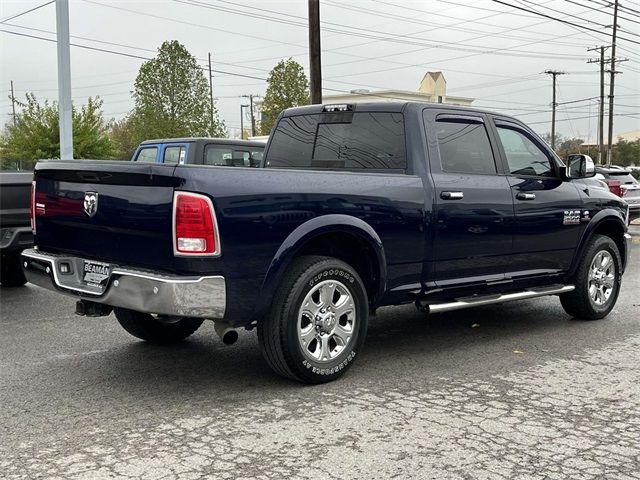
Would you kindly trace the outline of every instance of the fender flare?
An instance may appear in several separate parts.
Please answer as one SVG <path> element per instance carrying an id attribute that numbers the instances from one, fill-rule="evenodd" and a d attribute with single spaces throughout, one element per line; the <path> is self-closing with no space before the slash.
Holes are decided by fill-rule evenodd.
<path id="1" fill-rule="evenodd" d="M 300 249 L 310 241 L 319 236 L 328 233 L 348 233 L 367 243 L 376 255 L 379 268 L 380 285 L 374 300 L 381 298 L 385 290 L 387 273 L 386 264 L 386 257 L 381 239 L 372 227 L 364 221 L 356 217 L 342 214 L 330 214 L 312 218 L 299 226 L 288 235 L 275 254 L 264 278 L 259 296 L 256 311 L 258 318 L 265 314 L 270 305 L 276 289 L 284 273 Z"/>
<path id="2" fill-rule="evenodd" d="M 587 225 L 580 239 L 568 273 L 569 279 L 575 274 L 587 243 L 593 235 L 594 231 L 605 222 L 615 222 L 619 224 L 623 232 L 626 231 L 626 225 L 619 211 L 611 208 L 607 208 L 598 212 Z M 619 253 L 624 263 L 626 256 L 626 252 L 622 251 Z"/>

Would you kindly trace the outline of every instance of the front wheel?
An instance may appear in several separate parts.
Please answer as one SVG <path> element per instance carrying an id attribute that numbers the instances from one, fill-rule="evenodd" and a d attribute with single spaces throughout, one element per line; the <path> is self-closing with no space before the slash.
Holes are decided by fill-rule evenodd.
<path id="1" fill-rule="evenodd" d="M 586 247 L 584 255 L 578 267 L 575 278 L 575 290 L 560 296 L 562 306 L 568 314 L 578 319 L 591 320 L 601 319 L 608 315 L 615 305 L 619 293 L 621 281 L 621 258 L 617 245 L 609 236 L 595 235 Z"/>
<path id="2" fill-rule="evenodd" d="M 150 343 L 166 345 L 180 342 L 195 332 L 203 322 L 202 319 L 183 317 L 174 317 L 155 315 L 144 313 L 122 308 L 113 308 L 116 318 L 122 327 L 129 333 L 134 336 Z"/>
<path id="3" fill-rule="evenodd" d="M 283 376 L 306 383 L 324 383 L 338 378 L 350 367 L 361 348 L 366 334 L 368 319 L 368 303 L 366 289 L 358 274 L 350 265 L 331 257 L 305 256 L 295 260 L 284 276 L 275 296 L 270 313 L 258 325 L 258 338 L 264 358 L 274 371 Z"/>

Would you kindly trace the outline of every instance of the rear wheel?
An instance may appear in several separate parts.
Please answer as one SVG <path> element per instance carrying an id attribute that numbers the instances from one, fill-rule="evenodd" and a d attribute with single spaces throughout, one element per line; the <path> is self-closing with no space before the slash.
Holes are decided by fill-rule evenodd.
<path id="1" fill-rule="evenodd" d="M 136 337 L 151 343 L 167 345 L 180 342 L 195 332 L 203 322 L 203 320 L 194 318 L 153 315 L 122 308 L 113 308 L 116 318 L 120 324 L 127 332 Z"/>
<path id="2" fill-rule="evenodd" d="M 270 312 L 258 325 L 258 336 L 263 356 L 271 367 L 280 375 L 306 383 L 324 383 L 338 378 L 350 367 L 361 348 L 366 334 L 368 317 L 368 301 L 364 285 L 354 268 L 341 261 L 330 257 L 306 256 L 296 260 L 285 274 L 282 283 L 278 289 Z"/>
<path id="3" fill-rule="evenodd" d="M 615 305 L 620 290 L 621 276 L 621 258 L 616 244 L 610 237 L 595 235 L 590 241 L 586 248 L 585 253 L 577 270 L 575 278 L 575 290 L 560 296 L 562 305 L 566 312 L 576 318 L 587 320 L 595 320 L 603 318 L 608 315 Z"/>
<path id="4" fill-rule="evenodd" d="M 20 252 L 14 252 L 10 253 L 4 254 L 0 257 L 0 282 L 3 287 L 15 287 L 24 285 L 27 281 L 24 275 L 21 264 L 20 256 Z"/>

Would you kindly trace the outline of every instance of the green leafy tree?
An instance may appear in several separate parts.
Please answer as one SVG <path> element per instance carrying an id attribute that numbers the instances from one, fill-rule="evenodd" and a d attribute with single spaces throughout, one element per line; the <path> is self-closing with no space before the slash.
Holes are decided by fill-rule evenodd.
<path id="1" fill-rule="evenodd" d="M 280 61 L 271 71 L 267 80 L 268 85 L 261 109 L 261 117 L 260 128 L 263 135 L 269 134 L 279 114 L 287 108 L 309 104 L 309 83 L 307 78 L 301 65 L 292 59 Z"/>
<path id="2" fill-rule="evenodd" d="M 50 102 L 39 103 L 34 94 L 27 94 L 25 102 L 20 103 L 21 110 L 16 116 L 16 124 L 8 123 L 0 141 L 0 157 L 3 169 L 10 168 L 31 168 L 37 159 L 59 158 L 60 152 L 58 107 L 57 102 Z M 86 158 L 112 158 L 112 146 L 107 134 L 108 128 L 101 111 L 102 99 L 89 97 L 85 105 L 79 108 L 74 106 L 72 111 L 73 141 L 74 157 L 79 159 Z"/>
<path id="3" fill-rule="evenodd" d="M 555 152 L 562 158 L 566 158 L 568 154 L 581 153 L 586 153 L 584 148 L 582 146 L 584 140 L 580 138 L 573 138 L 565 137 L 561 134 L 557 133 L 555 139 Z M 551 133 L 547 133 L 541 136 L 543 139 L 550 147 L 551 143 Z"/>
<path id="4" fill-rule="evenodd" d="M 141 130 L 135 123 L 135 118 L 130 115 L 118 121 L 112 120 L 109 126 L 109 135 L 113 148 L 113 154 L 115 158 L 123 160 L 128 160 L 132 157 L 133 153 L 138 145 L 145 138 L 140 138 L 137 132 Z"/>
<path id="5" fill-rule="evenodd" d="M 129 126 L 135 128 L 134 137 L 140 141 L 153 138 L 200 136 L 226 137 L 226 129 L 223 122 L 219 121 L 217 107 L 213 105 L 213 122 L 209 94 L 209 89 L 207 80 L 195 57 L 176 40 L 163 42 L 156 57 L 146 62 L 141 66 L 135 82 L 133 94 L 135 106 L 129 120 Z"/>
<path id="6" fill-rule="evenodd" d="M 629 141 L 619 138 L 613 147 L 613 159 L 612 163 L 616 165 L 625 166 L 640 166 L 640 139 L 633 141 Z"/>
<path id="7" fill-rule="evenodd" d="M 579 138 L 563 138 L 559 144 L 556 144 L 556 151 L 561 158 L 565 158 L 570 154 L 578 153 L 582 153 L 582 145 L 584 142 L 584 140 Z"/>

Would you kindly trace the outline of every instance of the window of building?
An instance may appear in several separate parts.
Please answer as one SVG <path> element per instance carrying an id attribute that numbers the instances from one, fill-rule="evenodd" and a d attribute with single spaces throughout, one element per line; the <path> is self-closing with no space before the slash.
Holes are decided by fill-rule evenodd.
<path id="1" fill-rule="evenodd" d="M 542 176 L 553 176 L 554 172 L 550 160 L 544 152 L 530 139 L 523 133 L 513 128 L 501 126 L 497 127 L 500 140 L 505 153 L 509 168 L 511 174 L 521 175 Z"/>
<path id="2" fill-rule="evenodd" d="M 140 162 L 149 163 L 155 163 L 157 157 L 158 147 L 147 147 L 140 149 L 136 158 L 136 161 Z"/>
<path id="3" fill-rule="evenodd" d="M 274 132 L 267 161 L 267 167 L 286 168 L 335 169 L 357 170 L 362 169 L 406 169 L 404 122 L 402 113 L 374 112 L 318 114 L 284 118 L 279 123 Z"/>
<path id="4" fill-rule="evenodd" d="M 464 120 L 449 120 L 443 121 L 439 120 L 435 123 L 442 170 L 446 172 L 476 174 L 496 174 L 497 170 L 489 138 L 483 123 Z"/>

